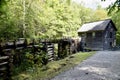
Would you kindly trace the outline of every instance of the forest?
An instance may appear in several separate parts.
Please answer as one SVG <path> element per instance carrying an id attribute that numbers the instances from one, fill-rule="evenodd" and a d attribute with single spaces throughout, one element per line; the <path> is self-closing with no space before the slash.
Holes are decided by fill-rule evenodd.
<path id="1" fill-rule="evenodd" d="M 58 71 L 64 68 L 72 67 L 90 56 L 91 56 L 96 52 L 91 52 L 85 53 L 79 52 L 82 54 L 73 54 L 73 56 L 70 52 L 68 55 L 67 51 L 70 51 L 70 44 L 64 45 L 64 40 L 62 46 L 63 52 L 59 52 L 62 56 L 62 58 L 58 57 L 57 49 L 59 51 L 60 48 L 56 48 L 56 44 L 50 43 L 49 46 L 53 45 L 52 46 L 54 57 L 56 61 L 57 62 L 53 61 L 49 62 L 48 59 L 47 53 L 44 49 L 44 47 L 48 43 L 44 43 L 45 45 L 44 45 L 40 43 L 35 46 L 36 45 L 34 39 L 44 39 L 42 40 L 48 39 L 55 40 L 59 40 L 65 37 L 68 38 L 77 38 L 78 36 L 77 30 L 81 27 L 84 23 L 97 21 L 107 19 L 112 19 L 112 20 L 117 28 L 117 32 L 116 37 L 118 47 L 120 44 L 120 21 L 119 23 L 120 17 L 120 0 L 116 0 L 115 4 L 111 4 L 108 8 L 102 8 L 99 4 L 96 9 L 94 9 L 88 8 L 81 4 L 74 2 L 71 0 L 0 0 L 0 51 L 0 60 L 2 61 L 1 59 L 4 58 L 8 59 L 10 57 L 6 57 L 6 54 L 4 54 L 5 57 L 1 58 L 1 57 L 2 53 L 8 53 L 7 54 L 7 56 L 11 56 L 12 55 L 11 59 L 10 59 L 12 63 L 12 69 L 13 80 L 45 80 L 47 77 L 47 80 L 49 79 L 49 75 L 54 76 L 59 73 L 56 71 Z M 11 50 L 6 48 L 1 45 L 3 43 L 8 41 L 12 40 L 13 47 Z M 19 44 L 17 44 L 17 38 L 21 38 L 25 39 L 24 43 L 22 45 L 22 49 L 17 48 Z M 27 45 L 29 44 L 25 43 L 26 41 L 31 42 L 28 40 L 32 40 L 33 44 Z M 61 45 L 58 41 L 57 46 Z M 0 64 L 0 66 L 3 65 L 5 64 Z M 45 60 L 47 62 L 44 64 Z M 50 73 L 55 73 L 54 75 Z M 43 77 L 44 75 L 45 79 L 41 77 Z M 100 0 L 103 1 L 107 1 L 105 0 Z M 7 51 L 5 52 L 4 48 Z M 8 55 L 9 52 L 10 55 Z M 28 79 L 25 78 L 27 77 Z"/>
<path id="2" fill-rule="evenodd" d="M 108 16 L 108 9 L 102 9 L 101 6 L 98 6 L 96 10 L 93 10 L 77 3 L 73 2 L 70 0 L 0 0 L 0 39 L 3 40 L 8 40 L 20 38 L 24 37 L 25 38 L 52 38 L 71 37 L 76 37 L 78 36 L 77 33 L 78 28 L 83 24 L 87 22 L 91 22 L 99 20 L 107 19 L 108 18 L 112 18 L 118 30 L 117 33 L 117 37 L 118 43 L 120 40 L 119 36 L 120 36 L 119 26 L 120 26 L 119 20 L 120 16 L 119 18 L 120 11 L 117 11 L 117 7 L 116 9 L 111 9 L 111 14 L 110 12 Z"/>

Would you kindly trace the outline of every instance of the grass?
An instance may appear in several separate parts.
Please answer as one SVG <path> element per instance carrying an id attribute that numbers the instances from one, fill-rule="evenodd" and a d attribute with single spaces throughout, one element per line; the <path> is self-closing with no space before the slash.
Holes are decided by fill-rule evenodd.
<path id="1" fill-rule="evenodd" d="M 53 61 L 49 62 L 46 66 L 38 66 L 38 65 L 32 68 L 28 68 L 28 70 L 21 73 L 15 76 L 13 76 L 13 79 L 16 80 L 46 80 L 50 79 L 55 76 L 62 72 L 67 70 L 75 66 L 84 60 L 88 58 L 94 54 L 96 52 L 79 52 L 81 53 L 74 54 L 67 57 L 63 59 L 57 61 Z"/>

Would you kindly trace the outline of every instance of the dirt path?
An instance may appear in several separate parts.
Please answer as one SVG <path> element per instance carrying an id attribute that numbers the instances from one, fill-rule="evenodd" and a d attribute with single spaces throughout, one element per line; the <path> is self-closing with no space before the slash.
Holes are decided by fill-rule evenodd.
<path id="1" fill-rule="evenodd" d="M 67 71 L 60 74 L 52 79 L 50 80 L 120 80 L 120 51 L 98 51 L 95 55 L 84 61 L 82 63 L 75 67 Z"/>

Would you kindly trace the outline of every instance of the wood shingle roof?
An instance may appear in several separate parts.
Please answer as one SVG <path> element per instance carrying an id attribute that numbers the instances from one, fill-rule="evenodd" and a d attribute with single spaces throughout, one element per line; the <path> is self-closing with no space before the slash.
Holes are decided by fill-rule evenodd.
<path id="1" fill-rule="evenodd" d="M 105 30 L 108 25 L 112 20 L 111 19 L 107 19 L 105 20 L 94 22 L 83 24 L 82 27 L 81 26 L 78 30 L 78 32 L 86 32 L 97 31 L 101 31 Z M 112 23 L 114 26 L 115 29 L 117 30 L 115 26 L 113 23 L 112 21 Z"/>

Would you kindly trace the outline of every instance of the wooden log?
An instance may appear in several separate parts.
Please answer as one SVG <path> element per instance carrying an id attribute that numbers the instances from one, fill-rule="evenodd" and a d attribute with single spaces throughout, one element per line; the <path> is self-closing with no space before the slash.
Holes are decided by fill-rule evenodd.
<path id="1" fill-rule="evenodd" d="M 32 48 L 34 46 L 30 45 L 28 46 L 26 47 L 28 48 Z"/>
<path id="2" fill-rule="evenodd" d="M 53 53 L 49 54 L 51 53 L 47 54 L 49 57 L 55 55 Z"/>
<path id="3" fill-rule="evenodd" d="M 6 71 L 8 69 L 6 67 L 2 67 L 1 69 L 0 67 L 0 72 Z"/>
<path id="4" fill-rule="evenodd" d="M 3 52 L 7 52 L 13 50 L 11 49 L 3 49 Z"/>
<path id="5" fill-rule="evenodd" d="M 53 58 L 49 58 L 48 61 L 53 61 L 55 59 Z"/>
<path id="6" fill-rule="evenodd" d="M 48 54 L 53 54 L 53 51 L 48 51 Z"/>
<path id="7" fill-rule="evenodd" d="M 12 73 L 12 69 L 13 65 L 12 67 L 11 65 L 13 61 L 13 57 L 11 51 L 11 49 L 7 50 L 9 49 L 5 49 L 4 52 L 8 52 L 5 54 L 8 56 L 4 56 L 0 57 L 0 73 L 4 73 L 3 77 L 4 76 L 2 79 L 5 80 L 10 80 L 11 78 L 11 74 L 12 76 L 11 71 Z"/>
<path id="8" fill-rule="evenodd" d="M 50 48 L 54 46 L 53 45 L 49 45 L 46 47 Z"/>
<path id="9" fill-rule="evenodd" d="M 20 50 L 24 49 L 24 47 L 17 47 L 16 50 Z"/>
<path id="10" fill-rule="evenodd" d="M 39 45 L 32 45 L 35 47 L 39 47 Z"/>
<path id="11" fill-rule="evenodd" d="M 14 49 L 15 48 L 14 41 L 9 41 L 7 42 L 6 42 L 5 46 L 4 44 L 4 49 Z"/>
<path id="12" fill-rule="evenodd" d="M 2 79 L 5 73 L 2 73 L 1 71 L 0 76 L 0 80 Z"/>
<path id="13" fill-rule="evenodd" d="M 1 64 L 0 62 L 0 66 L 7 65 L 9 63 L 7 62 L 2 62 Z"/>
<path id="14" fill-rule="evenodd" d="M 8 56 L 3 56 L 5 57 L 0 57 L 0 61 L 3 60 L 8 59 L 10 57 Z"/>
<path id="15" fill-rule="evenodd" d="M 8 67 L 7 72 L 8 72 L 7 75 L 6 79 L 12 80 L 12 76 L 13 66 L 13 62 L 12 64 L 13 60 L 13 56 L 12 53 L 9 57 L 8 64 L 7 69 Z"/>
<path id="16" fill-rule="evenodd" d="M 48 48 L 47 51 L 55 50 L 53 48 Z"/>

